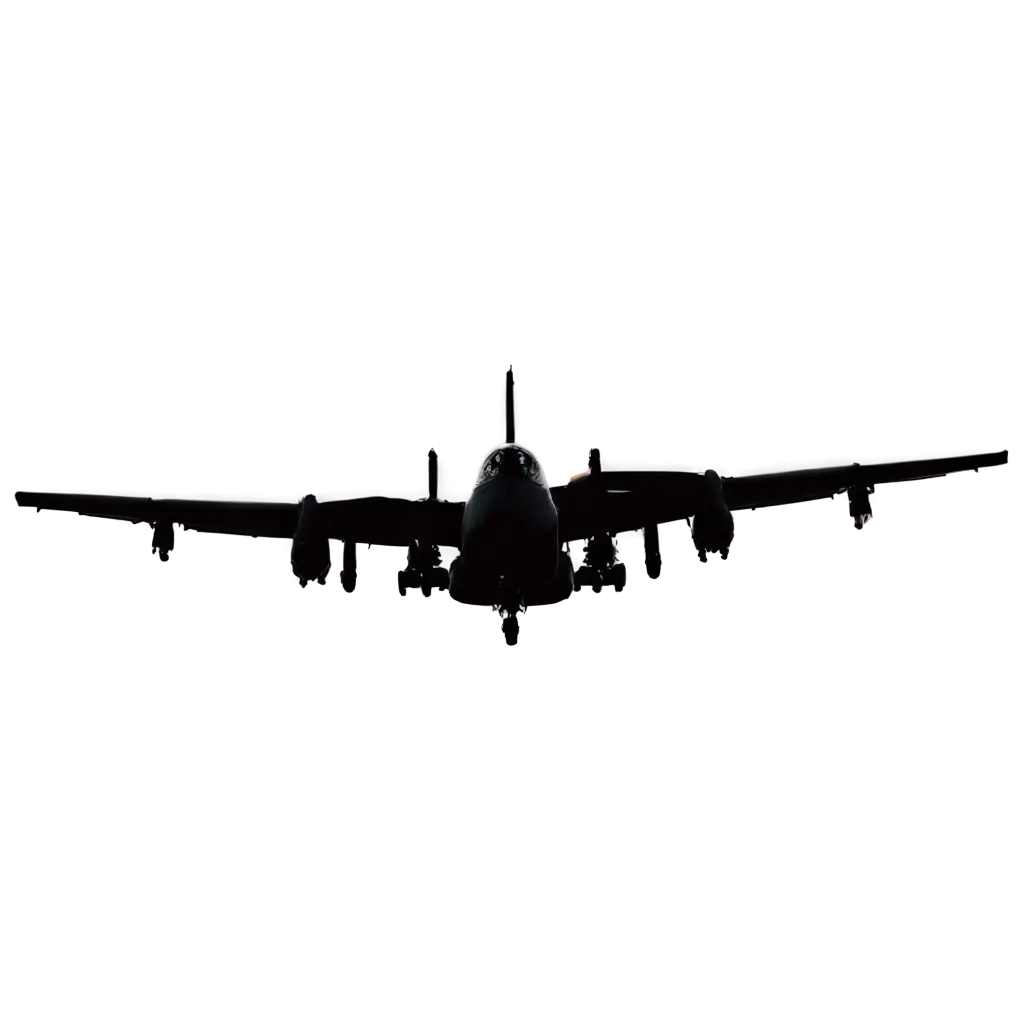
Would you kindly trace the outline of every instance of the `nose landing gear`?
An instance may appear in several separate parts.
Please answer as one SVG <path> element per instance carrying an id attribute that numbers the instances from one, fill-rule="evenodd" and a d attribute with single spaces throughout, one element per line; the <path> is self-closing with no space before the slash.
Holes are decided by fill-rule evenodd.
<path id="1" fill-rule="evenodd" d="M 502 622 L 502 629 L 507 645 L 512 646 L 517 644 L 519 629 L 518 617 L 516 613 L 510 613 Z"/>
<path id="2" fill-rule="evenodd" d="M 518 612 L 525 610 L 518 587 L 508 582 L 503 578 L 499 585 L 499 602 L 495 607 L 502 619 L 501 628 L 507 645 L 512 646 L 517 645 L 519 630 Z"/>

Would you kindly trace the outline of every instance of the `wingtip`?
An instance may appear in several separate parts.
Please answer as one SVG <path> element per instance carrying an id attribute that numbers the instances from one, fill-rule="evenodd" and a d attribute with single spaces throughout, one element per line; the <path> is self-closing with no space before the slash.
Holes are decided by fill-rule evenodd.
<path id="1" fill-rule="evenodd" d="M 974 457 L 977 461 L 978 467 L 983 468 L 1007 464 L 1008 460 L 1008 450 L 1005 449 L 1001 451 L 993 451 L 976 455 Z"/>

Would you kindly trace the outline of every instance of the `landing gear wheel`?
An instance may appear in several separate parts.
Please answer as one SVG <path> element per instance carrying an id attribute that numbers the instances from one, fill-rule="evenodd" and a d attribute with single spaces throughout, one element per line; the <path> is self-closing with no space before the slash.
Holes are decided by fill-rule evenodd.
<path id="1" fill-rule="evenodd" d="M 707 554 L 706 550 L 702 548 L 698 550 L 699 560 L 703 563 L 707 563 Z"/>
<path id="2" fill-rule="evenodd" d="M 519 629 L 518 620 L 516 614 L 511 614 L 502 621 L 502 629 L 507 645 L 512 646 L 517 644 Z"/>
<path id="3" fill-rule="evenodd" d="M 326 574 L 321 576 L 317 577 L 317 583 L 322 586 L 326 584 Z"/>
<path id="4" fill-rule="evenodd" d="M 424 597 L 429 597 L 432 592 L 432 585 L 428 582 L 424 582 L 421 586 L 421 591 Z"/>
<path id="5" fill-rule="evenodd" d="M 603 585 L 601 582 L 595 582 L 592 586 L 593 592 L 596 594 L 601 592 Z"/>
<path id="6" fill-rule="evenodd" d="M 854 521 L 855 529 L 860 530 L 862 529 L 864 524 L 859 517 Z"/>
<path id="7" fill-rule="evenodd" d="M 401 596 L 406 596 L 407 589 L 405 579 L 405 574 L 403 571 L 399 571 L 397 575 L 398 581 L 398 589 Z"/>
<path id="8" fill-rule="evenodd" d="M 307 585 L 308 584 L 308 580 L 304 578 L 300 578 L 299 583 L 300 581 L 300 587 L 304 589 Z"/>
<path id="9" fill-rule="evenodd" d="M 731 565 L 736 559 L 736 547 L 733 543 L 727 547 L 715 552 L 714 559 L 721 565 Z"/>
<path id="10" fill-rule="evenodd" d="M 626 588 L 626 565 L 622 562 L 615 562 L 608 571 L 608 584 L 621 592 Z"/>
<path id="11" fill-rule="evenodd" d="M 167 562 L 169 559 L 169 553 L 165 550 L 160 550 L 159 557 L 162 562 Z"/>
<path id="12" fill-rule="evenodd" d="M 433 585 L 435 585 L 439 591 L 444 591 L 448 590 L 450 581 L 448 569 L 438 567 L 432 570 Z"/>

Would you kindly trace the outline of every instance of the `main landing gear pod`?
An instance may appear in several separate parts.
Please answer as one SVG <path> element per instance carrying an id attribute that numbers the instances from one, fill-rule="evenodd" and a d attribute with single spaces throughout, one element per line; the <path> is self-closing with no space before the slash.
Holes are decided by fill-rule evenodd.
<path id="1" fill-rule="evenodd" d="M 436 590 L 443 591 L 449 589 L 450 578 L 449 571 L 441 565 L 441 549 L 435 544 L 423 544 L 415 540 L 409 547 L 409 564 L 401 574 L 401 586 L 404 591 L 419 591 L 425 598 L 429 598 L 432 591 Z"/>

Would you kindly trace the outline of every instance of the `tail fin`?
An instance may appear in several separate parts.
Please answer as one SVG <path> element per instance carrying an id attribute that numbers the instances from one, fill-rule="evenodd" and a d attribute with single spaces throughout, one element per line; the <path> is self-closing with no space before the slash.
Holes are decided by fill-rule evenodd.
<path id="1" fill-rule="evenodd" d="M 506 443 L 514 443 L 515 437 L 514 398 L 513 391 L 514 383 L 512 367 L 510 366 L 506 376 Z"/>

